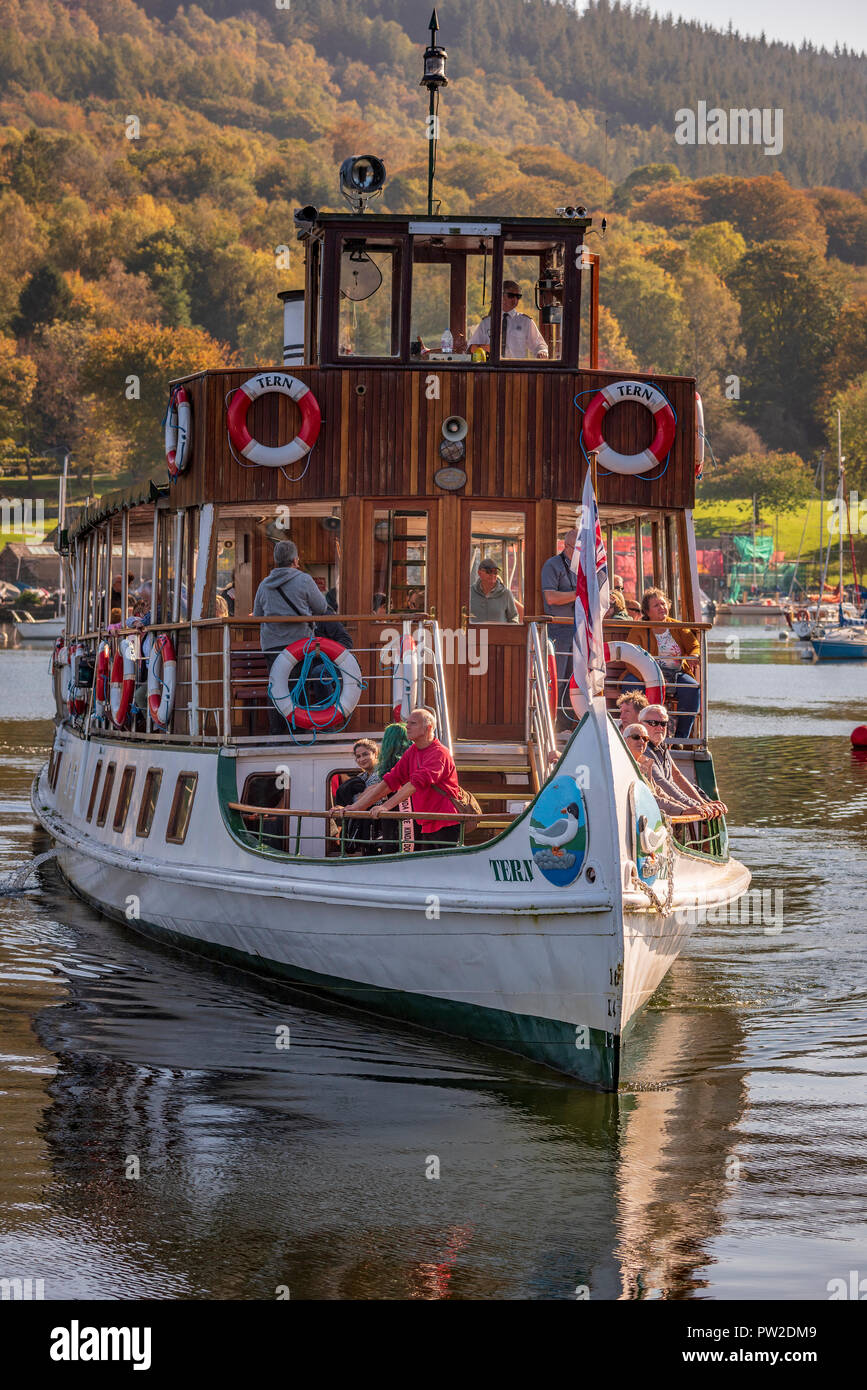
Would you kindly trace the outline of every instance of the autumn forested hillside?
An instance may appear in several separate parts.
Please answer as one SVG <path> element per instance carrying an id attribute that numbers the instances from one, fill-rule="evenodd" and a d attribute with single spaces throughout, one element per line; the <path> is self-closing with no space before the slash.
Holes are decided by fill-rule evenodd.
<path id="1" fill-rule="evenodd" d="M 253 365 L 278 360 L 281 334 L 276 291 L 301 284 L 302 265 L 292 231 L 292 209 L 301 203 L 337 208 L 336 166 L 345 155 L 366 150 L 384 155 L 389 167 L 386 208 L 424 208 L 425 96 L 417 84 L 429 10 L 413 0 L 215 0 L 205 10 L 164 0 L 0 0 L 0 462 L 7 474 L 45 466 L 46 449 L 66 442 L 78 466 L 104 474 L 145 476 L 161 462 L 160 420 L 168 376 L 231 360 Z M 864 58 L 752 41 L 698 26 L 657 21 L 625 6 L 592 5 L 580 15 L 554 0 L 444 0 L 438 7 L 451 84 L 444 96 L 437 190 L 444 211 L 536 213 L 578 200 L 610 223 L 603 242 L 602 339 L 606 365 L 694 373 L 706 400 L 715 453 L 721 460 L 782 450 L 808 460 L 824 445 L 835 400 L 841 400 L 852 476 L 867 485 L 867 93 Z M 746 146 L 681 146 L 674 141 L 675 111 L 700 101 L 784 109 L 786 137 L 778 157 Z M 125 389 L 132 375 L 142 383 L 140 400 Z M 276 248 L 291 245 L 289 267 Z"/>

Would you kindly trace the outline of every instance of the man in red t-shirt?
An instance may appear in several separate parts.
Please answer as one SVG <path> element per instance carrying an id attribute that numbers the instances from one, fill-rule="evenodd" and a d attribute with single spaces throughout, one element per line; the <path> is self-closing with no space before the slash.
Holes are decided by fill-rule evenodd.
<path id="1" fill-rule="evenodd" d="M 412 744 L 392 770 L 384 775 L 381 782 L 368 787 L 350 808 L 352 814 L 371 807 L 373 815 L 396 808 L 408 798 L 412 798 L 413 813 L 442 812 L 442 819 L 423 819 L 416 822 L 416 835 L 420 850 L 445 848 L 458 844 L 461 823 L 455 819 L 452 797 L 458 797 L 459 786 L 455 765 L 449 751 L 435 736 L 436 721 L 432 713 L 424 708 L 413 710 L 406 721 L 406 730 Z M 342 814 L 342 808 L 334 807 L 334 815 Z"/>

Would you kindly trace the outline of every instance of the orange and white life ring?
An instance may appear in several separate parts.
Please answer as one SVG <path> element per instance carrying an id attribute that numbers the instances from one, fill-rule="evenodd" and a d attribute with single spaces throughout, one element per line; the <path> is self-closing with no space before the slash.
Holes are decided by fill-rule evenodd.
<path id="1" fill-rule="evenodd" d="M 154 639 L 150 652 L 148 663 L 148 706 L 152 721 L 163 730 L 168 727 L 173 712 L 177 675 L 177 660 L 171 637 L 167 634 L 160 634 Z"/>
<path id="2" fill-rule="evenodd" d="M 649 704 L 663 704 L 665 696 L 665 682 L 662 670 L 655 658 L 646 650 L 632 643 L 616 640 L 604 643 L 605 662 L 619 662 L 625 665 L 637 675 L 644 682 L 647 699 Z M 580 718 L 586 710 L 586 702 L 575 681 L 574 676 L 570 676 L 569 687 L 569 697 L 574 711 Z"/>
<path id="3" fill-rule="evenodd" d="M 282 467 L 296 463 L 308 453 L 317 440 L 321 425 L 321 411 L 317 400 L 306 383 L 284 372 L 274 371 L 256 375 L 241 385 L 234 395 L 228 409 L 227 422 L 231 442 L 241 455 L 252 464 L 271 467 Z M 278 447 L 268 447 L 254 440 L 247 429 L 246 418 L 251 403 L 267 392 L 277 392 L 287 396 L 298 405 L 302 418 L 301 428 L 291 443 Z"/>
<path id="4" fill-rule="evenodd" d="M 623 474 L 640 474 L 663 463 L 674 441 L 676 426 L 674 413 L 666 397 L 649 383 L 632 380 L 624 380 L 603 387 L 592 398 L 584 414 L 582 433 L 585 450 L 589 453 L 595 452 L 599 465 L 613 472 Z M 604 441 L 602 430 L 604 418 L 611 406 L 625 400 L 636 401 L 652 412 L 656 425 L 656 431 L 650 447 L 634 455 L 620 454 Z"/>
<path id="5" fill-rule="evenodd" d="M 705 452 L 705 427 L 703 405 L 700 393 L 696 390 L 695 395 L 696 423 L 695 464 L 695 481 L 700 481 L 702 477 Z"/>
<path id="6" fill-rule="evenodd" d="M 280 652 L 271 669 L 268 693 L 274 705 L 292 727 L 299 730 L 331 729 L 337 730 L 345 726 L 359 699 L 364 684 L 360 667 L 351 651 L 333 640 L 320 637 L 298 639 Z M 291 689 L 296 668 L 306 654 L 316 650 L 329 657 L 340 672 L 341 688 L 335 704 L 321 709 L 308 709 L 297 705 L 292 696 Z"/>
<path id="7" fill-rule="evenodd" d="M 115 651 L 111 669 L 109 699 L 110 717 L 116 728 L 124 728 L 128 719 L 135 689 L 136 668 L 138 657 L 138 639 L 134 636 L 121 639 Z"/>
<path id="8" fill-rule="evenodd" d="M 99 645 L 96 663 L 94 682 L 94 694 L 93 717 L 100 720 L 104 720 L 107 695 L 108 695 L 110 672 L 110 658 L 111 650 L 108 642 L 104 642 Z"/>
<path id="9" fill-rule="evenodd" d="M 175 478 L 187 468 L 192 456 L 192 409 L 190 397 L 184 387 L 177 387 L 172 391 L 165 419 L 165 448 L 167 464 L 170 477 Z"/>

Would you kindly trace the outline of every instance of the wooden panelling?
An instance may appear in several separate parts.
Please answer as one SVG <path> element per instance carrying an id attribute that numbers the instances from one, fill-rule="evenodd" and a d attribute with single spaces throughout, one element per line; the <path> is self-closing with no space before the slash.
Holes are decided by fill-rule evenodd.
<path id="1" fill-rule="evenodd" d="M 464 495 L 485 498 L 547 498 L 569 500 L 580 496 L 585 467 L 579 441 L 582 415 L 574 402 L 586 406 L 594 390 L 621 377 L 620 373 L 559 371 L 553 368 L 457 369 L 430 363 L 429 368 L 296 368 L 294 374 L 309 383 L 322 409 L 323 425 L 305 473 L 304 462 L 286 470 L 244 466 L 232 458 L 226 428 L 226 398 L 249 376 L 247 372 L 211 372 L 189 379 L 195 427 L 192 466 L 172 487 L 172 502 L 179 507 L 207 500 L 287 502 L 294 500 L 356 496 L 436 496 L 433 476 L 440 464 L 441 424 L 449 414 L 462 414 L 470 424 L 466 445 L 468 480 Z M 648 478 L 599 473 L 599 499 L 602 504 L 670 508 L 694 505 L 695 384 L 688 378 L 636 376 L 660 387 L 671 400 L 678 420 L 670 462 Z M 300 426 L 300 411 L 286 396 L 269 392 L 251 405 L 247 423 L 254 437 L 271 446 L 291 440 Z M 635 453 L 650 444 L 654 428 L 648 411 L 632 401 L 613 406 L 605 419 L 605 439 L 620 452 Z M 432 375 L 439 379 L 439 399 L 428 400 L 425 382 Z"/>

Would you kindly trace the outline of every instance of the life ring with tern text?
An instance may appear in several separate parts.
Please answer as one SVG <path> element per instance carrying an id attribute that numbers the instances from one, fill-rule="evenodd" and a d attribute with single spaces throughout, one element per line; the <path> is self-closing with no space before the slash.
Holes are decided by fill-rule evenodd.
<path id="1" fill-rule="evenodd" d="M 630 475 L 641 474 L 664 462 L 674 441 L 676 426 L 674 413 L 666 397 L 649 383 L 632 380 L 624 380 L 604 386 L 593 396 L 584 414 L 582 432 L 584 447 L 588 454 L 595 452 L 598 464 L 611 472 Z M 632 455 L 625 455 L 616 451 L 604 440 L 602 430 L 604 419 L 611 406 L 626 400 L 636 401 L 650 411 L 654 417 L 656 428 L 650 447 Z"/>
<path id="2" fill-rule="evenodd" d="M 284 372 L 261 372 L 241 385 L 235 393 L 228 408 L 227 423 L 230 440 L 239 453 L 252 464 L 269 467 L 282 467 L 294 464 L 307 455 L 317 440 L 321 426 L 321 411 L 317 400 L 306 383 Z M 270 391 L 286 395 L 298 405 L 302 418 L 301 429 L 290 443 L 277 447 L 264 446 L 251 436 L 246 423 L 247 413 L 252 402 Z"/>

